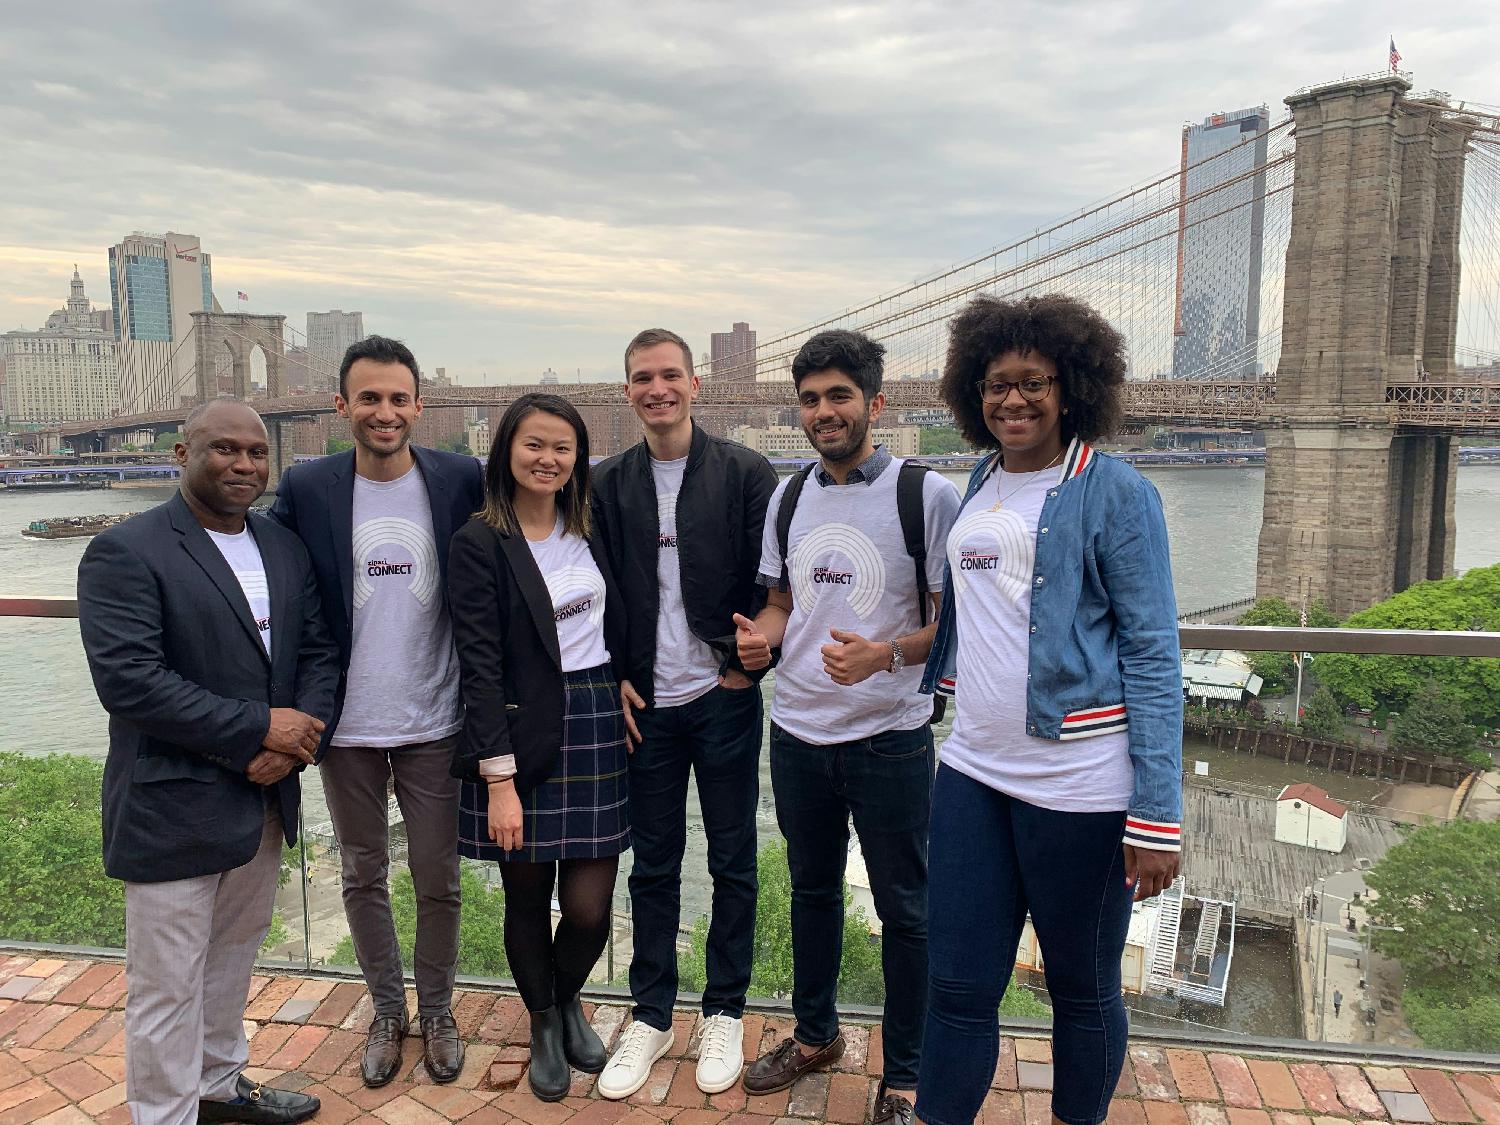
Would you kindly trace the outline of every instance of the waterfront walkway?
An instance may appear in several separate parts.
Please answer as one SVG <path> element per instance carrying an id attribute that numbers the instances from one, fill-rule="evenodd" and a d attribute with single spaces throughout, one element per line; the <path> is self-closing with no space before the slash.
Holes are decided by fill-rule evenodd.
<path id="1" fill-rule="evenodd" d="M 846 1025 L 848 1050 L 836 1071 L 806 1076 L 780 1095 L 747 1098 L 740 1088 L 709 1098 L 699 1092 L 694 1081 L 695 1014 L 678 1012 L 674 1050 L 656 1064 L 647 1086 L 625 1103 L 604 1102 L 592 1095 L 592 1077 L 577 1074 L 572 1095 L 558 1104 L 541 1103 L 524 1086 L 527 1028 L 519 999 L 495 991 L 461 990 L 455 998 L 455 1016 L 469 1044 L 465 1069 L 452 1086 L 432 1085 L 420 1063 L 420 1038 L 408 1038 L 398 1080 L 376 1091 L 364 1088 L 358 1076 L 359 1055 L 370 1013 L 362 984 L 328 979 L 256 976 L 246 1014 L 253 1078 L 314 1093 L 324 1101 L 318 1125 L 358 1121 L 392 1125 L 439 1125 L 460 1120 L 475 1125 L 721 1125 L 798 1125 L 811 1119 L 857 1125 L 868 1119 L 880 1071 L 880 1028 Z M 1114 1125 L 1333 1125 L 1335 1121 L 1470 1122 L 1500 1125 L 1500 1068 L 1466 1070 L 1325 1063 L 1299 1058 L 1184 1048 L 1135 1041 L 1108 1119 Z M 129 1122 L 124 1100 L 123 966 L 113 962 L 20 956 L 0 957 L 0 1125 Z M 983 1125 L 1047 1125 L 1053 1065 L 1045 1038 L 1006 1038 L 983 1114 Z M 745 1019 L 748 1052 L 790 1033 L 788 1018 L 750 1014 Z M 627 1017 L 624 1006 L 589 1006 L 595 1026 L 608 1043 Z"/>

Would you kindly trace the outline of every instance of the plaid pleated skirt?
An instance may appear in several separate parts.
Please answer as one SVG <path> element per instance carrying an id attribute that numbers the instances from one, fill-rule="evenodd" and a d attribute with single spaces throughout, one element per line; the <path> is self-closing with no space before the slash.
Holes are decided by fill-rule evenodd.
<path id="1" fill-rule="evenodd" d="M 488 794 L 486 785 L 464 781 L 460 796 L 459 854 L 476 859 L 539 862 L 578 858 L 598 858 L 621 854 L 631 846 L 628 800 L 628 759 L 625 729 L 618 688 L 608 664 L 564 674 L 564 741 L 551 777 L 523 798 L 523 834 L 521 850 L 502 850 L 489 837 L 487 813 Z"/>

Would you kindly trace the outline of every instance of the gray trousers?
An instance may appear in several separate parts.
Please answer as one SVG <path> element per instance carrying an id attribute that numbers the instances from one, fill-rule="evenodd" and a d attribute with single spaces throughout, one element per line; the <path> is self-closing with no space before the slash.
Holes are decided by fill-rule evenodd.
<path id="1" fill-rule="evenodd" d="M 390 902 L 387 782 L 392 777 L 407 837 L 407 861 L 416 894 L 416 932 L 413 965 L 420 1017 L 440 1015 L 450 1007 L 456 971 L 461 902 L 457 846 L 459 782 L 448 774 L 456 736 L 432 742 L 392 748 L 329 747 L 320 765 L 324 793 L 341 852 L 343 902 L 354 948 L 377 1015 L 405 1015 L 404 969 Z"/>
<path id="2" fill-rule="evenodd" d="M 134 1125 L 181 1125 L 197 1121 L 199 1099 L 229 1100 L 235 1096 L 235 1080 L 249 1060 L 243 1018 L 254 959 L 270 925 L 282 851 L 280 814 L 270 806 L 259 850 L 248 864 L 223 873 L 157 883 L 126 883 L 126 1076 L 128 1108 Z"/>

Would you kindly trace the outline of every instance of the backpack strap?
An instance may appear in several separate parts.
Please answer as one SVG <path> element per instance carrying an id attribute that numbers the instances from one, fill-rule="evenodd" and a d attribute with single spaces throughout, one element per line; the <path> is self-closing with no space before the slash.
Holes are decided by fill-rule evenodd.
<path id="1" fill-rule="evenodd" d="M 930 601 L 926 569 L 925 515 L 923 502 L 924 478 L 932 467 L 907 459 L 900 467 L 897 485 L 897 507 L 906 551 L 914 561 L 919 605 L 919 619 L 923 628 L 929 623 Z"/>
<path id="2" fill-rule="evenodd" d="M 791 524 L 800 494 L 807 479 L 818 464 L 815 460 L 789 478 L 779 504 L 776 522 L 776 531 L 779 549 L 783 561 L 780 582 L 783 589 L 790 589 L 788 549 Z"/>

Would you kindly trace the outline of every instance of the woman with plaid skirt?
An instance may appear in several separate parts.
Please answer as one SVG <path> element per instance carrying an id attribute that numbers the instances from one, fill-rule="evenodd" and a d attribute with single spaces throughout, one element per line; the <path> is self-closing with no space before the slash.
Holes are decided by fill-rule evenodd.
<path id="1" fill-rule="evenodd" d="M 570 1065 L 597 1074 L 607 1061 L 603 1045 L 583 1015 L 578 994 L 607 941 L 618 856 L 630 846 L 626 743 L 619 682 L 610 655 L 625 653 L 623 608 L 602 553 L 590 537 L 588 434 L 574 405 L 555 395 L 527 394 L 503 415 L 490 452 L 485 476 L 485 506 L 451 541 L 448 571 L 449 595 L 466 714 L 453 765 L 463 783 L 460 808 L 460 853 L 498 861 L 506 894 L 505 943 L 510 967 L 531 1018 L 530 1086 L 544 1100 L 560 1100 L 570 1088 Z M 554 934 L 550 910 L 554 890 L 562 912 Z"/>

